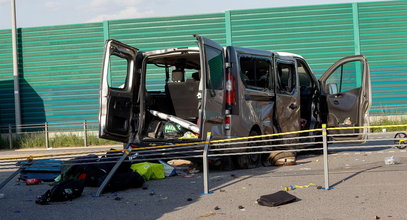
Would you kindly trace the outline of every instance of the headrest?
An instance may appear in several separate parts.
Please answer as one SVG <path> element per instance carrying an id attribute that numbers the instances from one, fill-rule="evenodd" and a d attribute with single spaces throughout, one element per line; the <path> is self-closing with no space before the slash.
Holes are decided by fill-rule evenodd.
<path id="1" fill-rule="evenodd" d="M 172 81 L 175 82 L 184 82 L 184 74 L 185 74 L 183 70 L 173 70 L 172 73 Z"/>

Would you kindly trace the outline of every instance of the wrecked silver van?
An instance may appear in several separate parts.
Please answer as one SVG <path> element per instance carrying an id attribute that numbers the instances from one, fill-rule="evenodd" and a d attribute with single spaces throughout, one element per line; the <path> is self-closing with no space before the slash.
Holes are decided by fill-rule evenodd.
<path id="1" fill-rule="evenodd" d="M 223 47 L 213 41 L 201 36 L 196 36 L 198 47 L 175 48 L 143 52 L 138 49 L 114 40 L 106 41 L 100 93 L 99 132 L 100 137 L 127 143 L 172 143 L 189 141 L 204 140 L 208 131 L 212 133 L 213 138 L 219 139 L 267 134 L 316 128 L 325 122 L 329 127 L 360 126 L 367 124 L 371 100 L 369 68 L 366 58 L 362 55 L 347 57 L 338 61 L 317 80 L 304 58 L 296 54 L 252 49 L 233 46 Z M 237 161 L 239 167 L 244 168 L 256 166 L 262 158 L 255 155 L 241 155 Z M 362 139 L 364 134 L 350 134 L 339 138 L 346 139 Z M 336 132 L 347 132 L 364 133 L 363 128 Z"/>

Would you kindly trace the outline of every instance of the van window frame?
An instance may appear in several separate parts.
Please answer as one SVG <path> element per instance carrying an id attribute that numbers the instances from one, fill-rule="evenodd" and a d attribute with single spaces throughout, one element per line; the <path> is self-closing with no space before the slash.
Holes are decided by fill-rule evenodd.
<path id="1" fill-rule="evenodd" d="M 290 95 L 290 96 L 294 94 L 295 94 L 297 86 L 297 68 L 296 61 L 293 59 L 286 60 L 284 59 L 277 59 L 276 62 L 275 68 L 276 84 L 275 82 L 276 92 L 277 94 Z M 293 80 L 292 78 L 291 81 L 293 82 L 291 91 L 285 91 L 280 88 L 280 77 L 278 72 L 278 68 L 280 64 L 287 65 L 292 65 L 293 71 L 292 76 L 294 76 Z"/>
<path id="2" fill-rule="evenodd" d="M 257 91 L 265 91 L 274 93 L 274 87 L 275 81 L 273 75 L 274 68 L 273 63 L 273 58 L 271 57 L 266 56 L 256 55 L 242 53 L 238 55 L 238 63 L 239 61 L 238 70 L 239 76 L 242 82 L 245 89 L 247 89 Z M 241 59 L 244 58 L 249 58 L 251 63 L 250 65 L 251 65 L 254 71 L 257 71 L 256 65 L 255 67 L 252 63 L 256 61 L 254 60 L 263 60 L 267 62 L 269 66 L 268 80 L 267 87 L 261 87 L 252 85 L 248 85 L 243 81 L 242 76 L 243 75 L 242 70 Z M 256 73 L 257 72 L 253 73 L 256 74 Z"/>

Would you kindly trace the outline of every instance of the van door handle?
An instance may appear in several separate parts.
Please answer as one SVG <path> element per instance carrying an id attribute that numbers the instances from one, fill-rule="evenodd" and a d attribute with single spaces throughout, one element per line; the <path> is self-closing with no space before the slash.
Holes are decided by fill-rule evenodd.
<path id="1" fill-rule="evenodd" d="M 288 107 L 293 110 L 299 107 L 295 104 L 293 103 Z"/>

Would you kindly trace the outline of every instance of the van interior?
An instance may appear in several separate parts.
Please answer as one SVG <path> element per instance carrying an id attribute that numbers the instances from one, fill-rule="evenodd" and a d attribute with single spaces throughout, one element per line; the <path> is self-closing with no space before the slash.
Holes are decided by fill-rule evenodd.
<path id="1" fill-rule="evenodd" d="M 146 79 L 149 83 L 146 87 L 145 100 L 145 104 L 146 113 L 142 135 L 144 139 L 151 140 L 158 139 L 162 140 L 171 139 L 178 139 L 183 137 L 187 139 L 197 139 L 198 135 L 185 127 L 190 126 L 198 128 L 199 116 L 199 105 L 198 94 L 200 79 L 200 57 L 199 50 L 184 50 L 178 51 L 176 50 L 159 54 L 147 54 L 144 65 L 146 73 L 145 75 Z M 184 122 L 188 126 L 180 126 L 179 120 Z M 152 110 L 164 114 L 153 114 Z"/>

